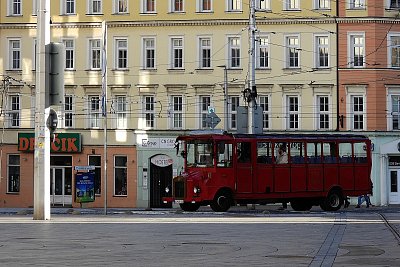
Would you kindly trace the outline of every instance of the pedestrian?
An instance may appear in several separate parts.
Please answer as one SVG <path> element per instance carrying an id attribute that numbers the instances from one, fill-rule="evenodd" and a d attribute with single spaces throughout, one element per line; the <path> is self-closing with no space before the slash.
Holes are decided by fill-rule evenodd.
<path id="1" fill-rule="evenodd" d="M 363 194 L 365 195 L 360 195 L 358 198 L 358 205 L 357 203 L 356 208 L 360 208 L 363 202 L 365 201 L 366 203 L 366 207 L 369 208 L 370 204 L 372 207 L 371 201 L 370 203 L 370 198 L 368 194 Z"/>
<path id="2" fill-rule="evenodd" d="M 276 159 L 276 163 L 279 164 L 284 164 L 288 163 L 288 156 L 286 152 L 286 148 L 285 145 L 281 144 L 278 150 L 278 154 Z"/>

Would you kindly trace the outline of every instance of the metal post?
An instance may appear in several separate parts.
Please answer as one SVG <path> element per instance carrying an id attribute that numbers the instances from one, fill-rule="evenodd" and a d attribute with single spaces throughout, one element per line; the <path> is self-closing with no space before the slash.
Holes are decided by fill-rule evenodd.
<path id="1" fill-rule="evenodd" d="M 228 102 L 228 83 L 227 78 L 228 80 L 227 73 L 227 66 L 225 65 L 220 65 L 216 67 L 224 68 L 224 87 L 223 85 L 224 92 L 224 131 L 226 131 L 227 132 L 229 128 L 229 121 Z"/>
<path id="2" fill-rule="evenodd" d="M 39 0 L 39 9 L 37 13 L 37 56 L 35 93 L 36 97 L 35 118 L 35 142 L 34 165 L 34 209 L 33 220 L 50 220 L 50 132 L 46 125 L 46 119 L 49 113 L 50 108 L 46 108 L 45 103 L 46 90 L 50 89 L 45 87 L 45 76 L 46 72 L 45 65 L 45 46 L 50 43 L 50 0 Z"/>
<path id="3" fill-rule="evenodd" d="M 107 195 L 108 191 L 107 180 L 107 26 L 105 20 L 102 23 L 102 33 L 103 37 L 102 54 L 102 112 L 104 128 L 104 150 L 103 154 L 104 174 L 103 188 L 104 192 L 103 191 L 104 201 L 104 214 L 107 215 Z"/>
<path id="4" fill-rule="evenodd" d="M 250 18 L 249 25 L 250 43 L 249 56 L 250 78 L 249 85 L 250 93 L 250 97 L 248 107 L 248 134 L 255 134 L 255 114 L 256 100 L 257 94 L 255 80 L 255 34 L 256 30 L 255 7 L 255 0 L 250 0 Z"/>

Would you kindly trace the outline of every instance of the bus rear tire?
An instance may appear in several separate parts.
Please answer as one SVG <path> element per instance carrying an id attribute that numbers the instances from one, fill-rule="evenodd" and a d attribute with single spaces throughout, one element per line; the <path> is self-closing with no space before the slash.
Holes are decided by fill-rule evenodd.
<path id="1" fill-rule="evenodd" d="M 199 209 L 200 205 L 201 204 L 197 203 L 183 202 L 185 203 L 181 203 L 180 206 L 183 211 L 192 212 L 197 211 Z"/>
<path id="2" fill-rule="evenodd" d="M 214 198 L 214 200 L 210 203 L 210 207 L 211 207 L 213 211 L 218 212 L 226 212 L 231 206 L 232 202 L 232 198 L 231 194 L 227 191 L 219 191 Z"/>
<path id="3" fill-rule="evenodd" d="M 336 211 L 340 209 L 343 204 L 344 200 L 343 195 L 340 190 L 331 190 L 326 198 L 323 199 L 320 205 L 321 209 L 322 209 L 325 211 Z"/>

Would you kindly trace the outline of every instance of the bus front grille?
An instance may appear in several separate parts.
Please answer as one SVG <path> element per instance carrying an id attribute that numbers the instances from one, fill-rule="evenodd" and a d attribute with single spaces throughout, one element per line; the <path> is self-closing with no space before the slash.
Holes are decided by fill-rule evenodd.
<path id="1" fill-rule="evenodd" d="M 175 181 L 174 186 L 174 197 L 177 198 L 184 198 L 184 181 Z"/>

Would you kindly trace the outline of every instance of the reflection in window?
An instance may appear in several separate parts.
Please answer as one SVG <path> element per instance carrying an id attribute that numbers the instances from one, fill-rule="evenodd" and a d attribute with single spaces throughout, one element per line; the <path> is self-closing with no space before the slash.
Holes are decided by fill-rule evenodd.
<path id="1" fill-rule="evenodd" d="M 125 156 L 115 156 L 114 163 L 114 195 L 120 195 L 124 196 L 127 195 L 127 157 Z"/>
<path id="2" fill-rule="evenodd" d="M 8 193 L 18 193 L 20 190 L 20 156 L 18 155 L 9 155 L 8 158 L 8 177 L 7 181 L 8 185 L 7 190 Z"/>

